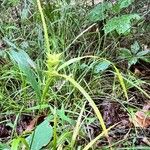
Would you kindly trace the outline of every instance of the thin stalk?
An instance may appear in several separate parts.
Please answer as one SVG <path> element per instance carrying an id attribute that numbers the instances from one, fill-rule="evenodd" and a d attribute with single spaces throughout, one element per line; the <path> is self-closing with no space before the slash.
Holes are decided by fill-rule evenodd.
<path id="1" fill-rule="evenodd" d="M 40 0 L 37 0 L 37 2 L 38 8 L 40 13 L 43 26 L 44 34 L 45 42 L 45 46 L 48 53 L 50 52 L 50 46 L 48 34 L 48 31 L 46 23 L 44 16 L 43 10 L 42 9 Z"/>
<path id="2" fill-rule="evenodd" d="M 45 98 L 49 88 L 52 78 L 48 78 L 46 82 L 46 84 L 44 88 L 41 100 L 41 104 L 43 102 Z"/>
<path id="3" fill-rule="evenodd" d="M 73 148 L 75 144 L 77 136 L 78 136 L 80 128 L 81 123 L 82 119 L 81 121 L 82 117 L 85 107 L 86 102 L 85 102 L 82 108 L 77 121 L 75 128 L 73 132 L 73 134 L 71 142 L 71 148 Z"/>
<path id="4" fill-rule="evenodd" d="M 55 76 L 63 77 L 64 78 L 74 85 L 74 87 L 76 87 L 83 95 L 88 101 L 91 106 L 93 109 L 95 113 L 96 114 L 101 126 L 106 137 L 109 143 L 109 144 L 111 148 L 111 145 L 108 136 L 109 138 L 108 134 L 108 130 L 106 128 L 102 115 L 99 110 L 98 108 L 90 96 L 84 89 L 81 85 L 80 87 L 80 83 L 79 85 L 74 79 L 69 76 L 62 74 L 60 74 L 56 72 L 54 75 Z"/>
<path id="5" fill-rule="evenodd" d="M 54 121 L 53 134 L 53 150 L 57 150 L 57 118 L 56 107 L 54 110 Z"/>

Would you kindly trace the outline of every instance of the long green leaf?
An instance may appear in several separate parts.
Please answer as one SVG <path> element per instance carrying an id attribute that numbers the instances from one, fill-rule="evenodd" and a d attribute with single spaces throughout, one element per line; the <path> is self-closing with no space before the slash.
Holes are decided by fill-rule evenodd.
<path id="1" fill-rule="evenodd" d="M 124 77 L 122 78 L 125 80 L 135 87 L 148 98 L 150 99 L 150 95 L 146 92 L 140 87 L 132 81 Z"/>
<path id="2" fill-rule="evenodd" d="M 72 139 L 71 142 L 71 146 L 73 149 L 74 143 L 75 145 L 76 138 L 79 132 L 81 121 L 84 110 L 85 106 L 86 103 L 85 102 L 82 108 L 79 116 L 74 130 L 73 133 Z"/>
<path id="3" fill-rule="evenodd" d="M 117 69 L 115 65 L 112 64 L 116 72 L 118 78 L 121 86 L 123 90 L 125 96 L 128 101 L 128 96 L 126 87 L 122 76 L 118 69 Z"/>
<path id="4" fill-rule="evenodd" d="M 50 46 L 49 42 L 48 31 L 46 23 L 43 12 L 40 0 L 37 0 L 37 2 L 38 8 L 40 13 L 43 26 L 44 32 L 45 41 L 45 45 L 48 53 L 49 51 L 50 53 Z"/>
<path id="5" fill-rule="evenodd" d="M 108 137 L 108 133 L 106 127 L 102 116 L 99 110 L 94 102 L 87 92 L 85 91 L 83 87 L 82 87 L 72 78 L 66 75 L 55 73 L 54 75 L 65 78 L 67 80 L 71 82 L 74 86 L 75 87 L 81 92 L 88 101 L 91 106 L 93 109 L 99 120 L 101 126 L 104 132 L 106 137 Z"/>
<path id="6" fill-rule="evenodd" d="M 86 147 L 82 150 L 87 150 L 93 146 L 97 140 L 98 140 L 105 135 L 105 132 L 104 131 L 100 134 L 90 142 L 89 142 L 87 146 L 86 144 Z M 117 125 L 114 125 L 112 126 L 105 130 L 107 130 L 107 132 L 113 128 L 113 127 Z"/>
<path id="7" fill-rule="evenodd" d="M 36 94 L 39 101 L 41 100 L 41 91 L 39 83 L 36 81 L 36 77 L 35 73 L 32 68 L 30 67 L 35 68 L 34 62 L 32 61 L 26 52 L 22 50 L 17 52 L 18 51 L 11 50 L 13 51 L 9 51 L 11 52 L 9 53 L 12 60 L 16 62 L 18 64 L 19 68 L 23 73 L 26 77 L 28 82 L 30 83 Z"/>
<path id="8" fill-rule="evenodd" d="M 88 58 L 99 58 L 96 56 L 85 56 L 81 57 L 73 58 L 64 63 L 60 66 L 58 67 L 57 71 L 58 71 L 68 66 L 69 66 L 69 65 L 81 60 L 81 59 Z"/>

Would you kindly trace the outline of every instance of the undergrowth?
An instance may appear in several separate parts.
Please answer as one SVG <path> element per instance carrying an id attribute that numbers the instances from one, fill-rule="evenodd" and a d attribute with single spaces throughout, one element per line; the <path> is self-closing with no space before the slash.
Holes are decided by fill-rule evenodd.
<path id="1" fill-rule="evenodd" d="M 13 150 L 26 149 L 36 150 L 45 149 L 73 149 L 83 150 L 92 149 L 148 149 L 149 144 L 146 142 L 140 143 L 145 137 L 149 140 L 149 135 L 145 133 L 145 129 L 140 129 L 133 125 L 132 117 L 134 117 L 136 111 L 140 110 L 149 101 L 150 97 L 149 87 L 150 87 L 149 69 L 150 58 L 149 41 L 143 37 L 147 37 L 149 17 L 148 1 L 141 2 L 137 0 L 120 0 L 112 2 L 107 1 L 96 5 L 86 1 L 73 2 L 69 0 L 65 0 L 49 1 L 45 0 L 41 1 L 24 0 L 24 1 L 15 0 L 1 1 L 0 19 L 0 102 L 0 107 L 1 111 L 0 120 L 0 149 L 9 149 Z"/>

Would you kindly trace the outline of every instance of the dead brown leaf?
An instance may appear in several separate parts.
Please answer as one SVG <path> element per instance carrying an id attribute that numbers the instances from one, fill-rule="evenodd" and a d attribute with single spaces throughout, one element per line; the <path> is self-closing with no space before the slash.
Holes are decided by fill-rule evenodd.
<path id="1" fill-rule="evenodd" d="M 146 114 L 149 112 L 150 106 L 149 104 L 145 104 L 147 105 L 144 105 L 142 110 L 141 111 L 137 111 L 135 114 L 134 119 L 133 117 L 132 121 L 136 128 L 137 127 L 146 128 L 150 126 L 150 117 Z"/>
<path id="2" fill-rule="evenodd" d="M 27 127 L 25 131 L 26 132 L 31 132 L 34 128 L 37 121 L 37 118 L 34 118 Z"/>
<path id="3" fill-rule="evenodd" d="M 43 116 L 39 116 L 33 119 L 27 127 L 25 131 L 26 132 L 31 132 L 33 130 L 35 126 L 44 120 L 45 116 L 46 115 L 41 115 Z"/>
<path id="4" fill-rule="evenodd" d="M 135 75 L 140 76 L 142 74 L 141 71 L 137 68 L 135 68 L 134 73 Z"/>

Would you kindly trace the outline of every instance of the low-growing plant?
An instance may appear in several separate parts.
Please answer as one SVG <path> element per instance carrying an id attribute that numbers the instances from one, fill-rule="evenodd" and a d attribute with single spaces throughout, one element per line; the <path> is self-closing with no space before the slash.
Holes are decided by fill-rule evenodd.
<path id="1" fill-rule="evenodd" d="M 128 90 L 133 87 L 137 88 L 140 92 L 148 98 L 150 98 L 149 94 L 139 86 L 145 82 L 137 80 L 134 77 L 125 75 L 116 67 L 114 62 L 100 56 L 91 55 L 72 57 L 74 58 L 65 58 L 65 53 L 68 52 L 72 45 L 79 41 L 80 38 L 95 25 L 95 22 L 103 21 L 103 30 L 105 35 L 116 32 L 120 35 L 130 32 L 132 20 L 139 20 L 140 18 L 138 14 L 122 14 L 122 10 L 130 5 L 134 0 L 119 0 L 114 3 L 106 2 L 98 4 L 87 16 L 88 20 L 94 24 L 90 26 L 75 37 L 70 33 L 68 37 L 64 36 L 73 29 L 69 29 L 69 24 L 66 28 L 66 24 L 70 22 L 71 15 L 68 13 L 64 13 L 61 17 L 62 10 L 68 10 L 73 6 L 69 5 L 70 0 L 61 1 L 57 6 L 58 1 L 52 5 L 47 1 L 41 5 L 40 0 L 36 1 L 42 22 L 43 30 L 41 29 L 39 39 L 44 41 L 45 45 L 41 41 L 42 58 L 40 54 L 40 62 L 38 59 L 34 61 L 31 56 L 30 51 L 25 52 L 25 48 L 31 48 L 28 46 L 16 45 L 14 41 L 9 38 L 4 38 L 4 40 L 11 48 L 7 52 L 11 61 L 10 63 L 11 67 L 15 67 L 17 76 L 20 77 L 21 90 L 19 90 L 20 96 L 18 101 L 24 100 L 29 107 L 30 108 L 23 106 L 21 110 L 18 105 L 16 114 L 17 116 L 14 122 L 9 125 L 13 128 L 12 137 L 9 143 L 10 147 L 0 143 L 0 149 L 2 148 L 15 150 L 24 149 L 39 150 L 43 148 L 46 149 L 80 149 L 87 150 L 91 148 L 93 149 L 97 148 L 95 143 L 101 138 L 105 136 L 108 141 L 108 149 L 112 147 L 109 137 L 109 132 L 116 124 L 112 125 L 107 129 L 100 110 L 93 99 L 92 91 L 89 95 L 90 84 L 81 77 L 81 80 L 75 73 L 79 70 L 85 70 L 86 73 L 98 78 L 104 73 L 110 72 L 111 76 L 107 75 L 110 80 L 114 78 L 113 92 L 115 96 L 111 97 L 111 99 L 119 98 L 125 100 L 128 104 L 129 97 Z M 15 131 L 19 117 L 23 111 L 31 112 L 35 115 L 39 116 L 44 113 L 44 120 L 40 123 L 36 122 L 30 131 L 26 131 L 19 135 Z M 146 56 L 150 53 L 143 50 L 141 50 L 139 45 L 136 41 L 131 47 L 131 50 L 120 49 L 120 53 L 121 59 L 128 61 L 129 69 L 131 65 L 136 63 L 140 59 L 147 61 L 149 60 Z M 96 121 L 98 121 L 98 125 L 100 129 L 99 135 L 93 138 L 89 138 L 91 141 L 82 145 L 83 146 L 78 147 L 78 139 L 84 135 L 82 126 L 87 126 Z M 89 113 L 94 114 L 86 108 L 88 102 L 94 111 L 95 114 L 90 118 Z M 73 19 L 71 19 L 75 26 L 79 24 Z M 84 65 L 75 68 L 76 64 L 82 64 Z M 0 90 L 0 101 L 3 95 Z M 74 98 L 76 92 L 79 94 Z M 13 96 L 12 101 L 17 98 Z M 59 26 L 57 31 L 56 23 Z M 44 34 L 44 40 L 40 38 L 43 38 L 42 34 Z M 68 115 L 68 113 L 73 114 L 73 116 Z M 67 110 L 68 106 L 72 109 Z M 28 96 L 32 93 L 32 97 Z M 69 99 L 67 95 L 71 95 Z M 72 36 L 72 39 L 67 39 Z M 63 50 L 61 53 L 58 51 Z M 63 5 L 61 10 L 61 4 Z M 74 104 L 73 101 L 77 101 Z M 87 59 L 89 60 L 87 64 Z"/>
<path id="2" fill-rule="evenodd" d="M 122 60 L 126 60 L 128 63 L 128 68 L 129 68 L 133 65 L 134 65 L 140 60 L 142 60 L 146 62 L 150 62 L 150 50 L 146 49 L 148 50 L 142 50 L 142 49 L 137 41 L 135 41 L 131 46 L 131 48 L 129 49 L 125 48 L 121 48 L 119 52 L 119 55 Z"/>
<path id="3" fill-rule="evenodd" d="M 104 32 L 107 36 L 107 34 L 112 32 L 115 31 L 120 35 L 125 35 L 131 31 L 131 24 L 132 20 L 138 20 L 141 18 L 137 13 L 135 14 L 122 14 L 121 11 L 125 8 L 126 8 L 134 2 L 134 0 L 118 0 L 113 3 L 111 2 L 104 2 L 99 4 L 93 8 L 87 16 L 87 20 L 90 22 L 102 22 L 103 26 L 102 30 L 104 30 Z"/>
<path id="4" fill-rule="evenodd" d="M 50 46 L 48 37 L 47 28 L 45 21 L 44 16 L 40 2 L 40 1 L 37 0 L 39 10 L 41 15 L 45 36 L 45 47 L 47 50 L 47 59 L 46 63 L 47 69 L 46 71 L 43 70 L 43 79 L 47 79 L 43 81 L 39 80 L 36 66 L 35 64 L 28 55 L 24 51 L 20 50 L 17 52 L 13 50 L 9 53 L 11 58 L 17 63 L 19 67 L 21 72 L 25 75 L 26 79 L 27 82 L 30 83 L 36 94 L 38 100 L 37 105 L 41 105 L 45 104 L 46 100 L 46 95 L 52 82 L 52 81 L 56 79 L 56 77 L 60 77 L 63 78 L 73 84 L 73 86 L 79 90 L 88 101 L 95 112 L 102 128 L 103 129 L 103 133 L 98 136 L 99 138 L 104 134 L 108 139 L 108 131 L 105 126 L 102 116 L 99 110 L 94 102 L 90 96 L 79 83 L 78 83 L 69 75 L 67 75 L 59 73 L 60 71 L 71 64 L 86 58 L 93 58 L 95 59 L 99 57 L 93 56 L 87 56 L 70 59 L 70 60 L 66 62 L 61 65 L 59 64 L 62 62 L 61 55 L 63 54 L 50 54 Z M 117 68 L 113 65 L 122 87 L 125 94 L 126 98 L 128 98 L 124 82 L 122 77 Z M 98 71 L 107 69 L 108 67 L 111 63 L 107 60 L 103 60 L 99 65 L 99 67 Z M 37 142 L 31 142 L 31 140 L 34 141 L 34 137 L 32 138 L 27 138 L 30 139 L 27 143 L 28 143 L 29 147 L 32 147 L 32 143 L 34 146 L 34 143 L 37 144 Z M 71 146 L 73 147 L 77 133 L 75 132 L 72 139 Z M 38 139 L 37 134 L 36 135 L 36 130 L 38 130 L 38 126 L 32 134 L 37 136 L 34 136 Z M 79 133 L 79 127 L 78 122 L 76 126 L 76 129 Z M 45 142 L 44 142 L 38 147 L 44 146 Z M 52 129 L 51 131 L 48 135 L 48 136 L 52 134 Z M 54 141 L 56 141 L 57 140 L 55 136 Z M 43 87 L 42 83 L 45 82 Z M 55 143 L 55 147 L 57 147 L 56 145 Z M 39 149 L 41 148 L 37 148 L 37 150 Z M 38 132 L 40 132 L 41 131 L 37 131 Z M 57 133 L 53 132 L 55 133 L 54 135 Z M 43 128 L 42 124 L 41 125 Z"/>
<path id="5" fill-rule="evenodd" d="M 41 105 L 46 102 L 45 101 L 46 97 L 46 92 L 47 94 L 51 81 L 57 77 L 61 77 L 71 82 L 83 95 L 88 101 L 94 110 L 99 120 L 102 127 L 104 133 L 107 138 L 108 136 L 108 135 L 106 127 L 101 114 L 94 102 L 89 95 L 74 79 L 69 76 L 64 74 L 60 74 L 59 71 L 63 69 L 67 66 L 71 64 L 84 58 L 91 57 L 96 58 L 92 56 L 88 56 L 76 58 L 68 61 L 60 66 L 59 66 L 61 59 L 60 60 L 61 54 L 50 54 L 50 46 L 48 36 L 47 27 L 45 22 L 44 15 L 42 9 L 41 4 L 39 0 L 37 0 L 38 7 L 41 15 L 43 25 L 45 40 L 45 46 L 47 50 L 47 59 L 46 63 L 47 67 L 47 72 L 43 71 L 43 75 L 45 76 L 46 80 L 46 81 L 43 88 L 39 83 L 39 80 L 37 83 L 38 74 L 36 74 L 36 68 L 34 63 L 27 54 L 23 51 L 19 51 L 17 52 L 13 50 L 9 52 L 11 59 L 17 63 L 19 67 L 21 72 L 25 75 L 27 82 L 30 83 L 36 94 L 38 100 L 38 104 Z M 40 135 L 41 134 L 36 134 L 36 129 L 38 133 L 42 131 L 38 131 L 38 126 L 33 133 L 34 136 L 31 135 L 31 138 L 28 138 L 29 141 L 27 142 L 30 148 L 32 149 L 32 144 L 34 145 L 33 149 L 39 150 L 46 142 L 48 145 L 47 141 L 43 141 L 41 145 L 37 145 L 36 137 L 38 139 Z M 16 147 L 17 150 L 20 140 L 18 138 L 13 142 L 12 147 Z M 45 139 L 50 140 L 49 136 L 53 134 L 51 129 L 47 137 Z M 41 127 L 43 127 L 43 123 L 42 122 Z M 73 137 L 73 143 L 74 143 L 74 138 L 76 137 Z M 73 146 L 74 144 L 70 144 Z M 41 130 L 40 126 L 39 129 Z M 16 143 L 17 140 L 17 145 Z"/>

